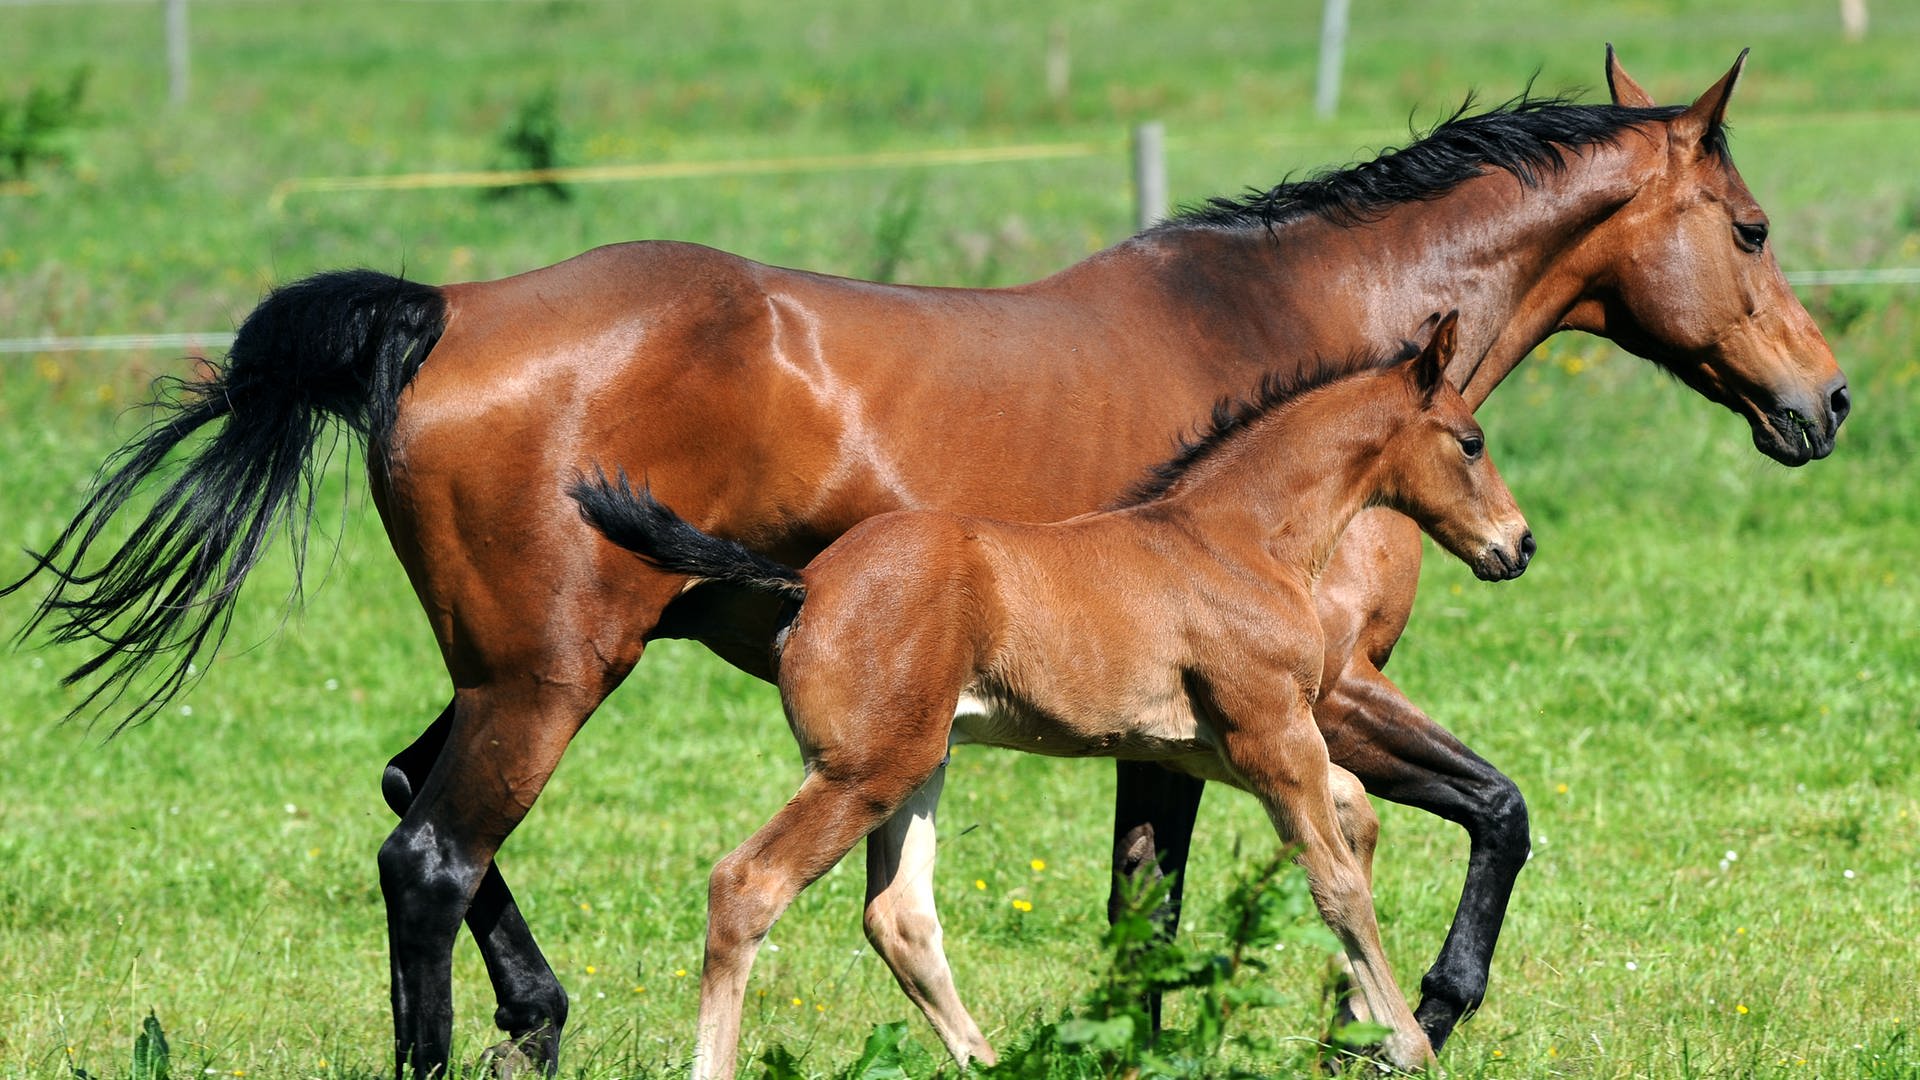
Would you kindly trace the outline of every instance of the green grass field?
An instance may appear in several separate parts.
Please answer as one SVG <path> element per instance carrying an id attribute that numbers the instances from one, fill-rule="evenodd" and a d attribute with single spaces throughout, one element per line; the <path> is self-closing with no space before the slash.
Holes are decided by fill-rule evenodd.
<path id="1" fill-rule="evenodd" d="M 1189 201 L 1365 155 L 1480 94 L 1600 86 L 1604 40 L 1660 100 L 1688 99 L 1754 46 L 1733 114 L 1735 152 L 1789 269 L 1920 266 L 1920 13 L 1880 2 L 1865 42 L 1843 43 L 1832 4 L 1618 3 L 1546 22 L 1519 0 L 1355 6 L 1344 101 L 1334 122 L 1311 117 L 1318 5 L 1227 2 L 1173 16 L 1170 4 L 843 3 L 825 12 L 761 0 L 709 4 L 196 2 L 193 100 L 168 111 L 158 4 L 0 4 L 0 102 L 92 68 L 81 123 L 0 197 L 0 336 L 229 330 L 272 281 L 359 263 L 438 281 L 511 274 L 600 243 L 653 235 L 696 240 L 776 263 L 934 283 L 1005 284 L 1044 274 L 1124 235 L 1131 219 L 1125 131 L 1141 119 L 1166 122 L 1174 197 Z M 1525 579 L 1493 589 L 1436 555 L 1391 673 L 1417 702 L 1520 782 L 1531 803 L 1536 843 L 1503 937 L 1489 998 L 1442 1059 L 1453 1076 L 1920 1076 L 1920 516 L 1912 470 L 1920 455 L 1920 290 L 1821 286 L 1802 291 L 1851 377 L 1856 409 L 1831 460 L 1788 472 L 1754 454 L 1743 423 L 1600 341 L 1556 338 L 1482 410 L 1494 452 L 1543 545 Z M 340 554 L 315 561 L 304 609 L 288 614 L 289 566 L 266 566 L 249 586 L 232 639 L 196 690 L 158 720 L 117 737 L 58 720 L 74 699 L 57 682 L 79 653 L 31 648 L 0 653 L 0 1077 L 125 1076 L 134 1033 L 152 1009 L 172 1039 L 174 1076 L 378 1076 L 388 1069 L 385 940 L 373 855 L 391 823 L 377 792 L 380 769 L 448 697 L 431 639 L 345 454 L 319 523 Z M 707 868 L 791 794 L 797 763 L 772 690 L 673 642 L 657 647 L 584 732 L 501 862 L 574 1001 L 564 1070 L 583 1076 L 673 1075 L 690 1051 Z M 961 750 L 947 790 L 940 895 L 961 990 L 996 1043 L 1011 1040 L 1091 986 L 1106 892 L 1110 767 Z M 69 516 L 101 458 L 136 428 L 147 380 L 185 365 L 164 352 L 0 356 L 0 577 L 12 578 Z M 937 1046 L 858 931 L 859 866 L 828 875 L 777 926 L 749 990 L 748 1051 L 781 1043 L 822 1074 L 852 1061 L 872 1024 L 909 1017 L 929 1071 Z M 1056 161 L 757 175 L 575 187 L 570 202 L 460 190 L 268 196 L 290 178 L 512 166 L 499 136 L 525 102 L 552 90 L 565 163 L 698 162 L 1061 142 L 1111 149 Z M 1384 805 L 1377 902 L 1398 975 L 1410 991 L 1444 935 L 1466 859 L 1464 834 L 1434 818 Z M 1187 932 L 1219 937 L 1218 906 L 1234 870 L 1267 856 L 1272 835 L 1250 798 L 1218 790 L 1203 809 Z M 1290 1042 L 1277 1072 L 1304 1069 L 1324 1022 L 1318 958 L 1276 954 L 1276 980 L 1294 999 L 1263 1021 Z M 490 997 L 476 953 L 463 941 L 456 970 L 457 1056 L 470 1061 L 492 1040 Z M 1047 93 L 1043 54 L 1056 24 L 1072 51 L 1069 93 Z M 24 622 L 32 597 L 0 600 L 0 624 Z"/>

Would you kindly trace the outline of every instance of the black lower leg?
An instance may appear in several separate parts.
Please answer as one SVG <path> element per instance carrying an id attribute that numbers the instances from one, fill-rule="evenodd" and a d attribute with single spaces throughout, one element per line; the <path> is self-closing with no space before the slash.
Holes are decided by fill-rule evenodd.
<path id="1" fill-rule="evenodd" d="M 467 900 L 466 877 L 434 844 L 431 837 L 403 827 L 388 838 L 379 853 L 380 881 L 387 905 L 396 1080 L 427 1080 L 447 1076 L 451 1046 L 451 973 L 453 944 Z"/>
<path id="2" fill-rule="evenodd" d="M 1459 1021 L 1478 1007 L 1485 995 L 1494 951 L 1514 885 L 1530 851 L 1528 812 L 1523 798 L 1510 779 L 1496 772 L 1475 801 L 1476 814 L 1456 819 L 1468 829 L 1471 843 L 1468 871 L 1455 918 L 1439 956 L 1421 981 L 1422 999 L 1415 1015 L 1437 1052 Z"/>
<path id="3" fill-rule="evenodd" d="M 567 995 L 538 946 L 497 866 L 489 866 L 467 910 L 466 923 L 474 935 L 496 996 L 495 1024 L 509 1036 L 510 1043 L 544 1075 L 552 1076 L 557 1069 L 560 1033 L 567 1015 Z M 382 793 L 394 813 L 403 815 L 444 745 L 454 712 L 451 703 L 418 739 L 389 762 L 382 783 Z"/>
<path id="4" fill-rule="evenodd" d="M 1163 937 L 1170 938 L 1177 930 L 1193 828 L 1205 782 L 1148 762 L 1117 761 L 1113 875 L 1108 908 L 1110 922 L 1118 920 L 1126 909 L 1129 888 L 1137 888 L 1140 876 L 1173 875 L 1163 903 L 1152 915 Z M 1161 1022 L 1161 996 L 1150 993 L 1146 1005 L 1153 1031 L 1158 1032 Z"/>
<path id="5" fill-rule="evenodd" d="M 1436 1053 L 1457 1024 L 1482 1002 L 1509 898 L 1530 848 L 1526 803 L 1514 783 L 1415 707 L 1385 677 L 1373 672 L 1344 677 L 1324 695 L 1315 711 L 1333 760 L 1358 776 L 1370 794 L 1428 811 L 1465 827 L 1471 840 L 1470 858 L 1458 908 L 1440 953 L 1422 981 L 1422 1001 L 1414 1012 Z"/>

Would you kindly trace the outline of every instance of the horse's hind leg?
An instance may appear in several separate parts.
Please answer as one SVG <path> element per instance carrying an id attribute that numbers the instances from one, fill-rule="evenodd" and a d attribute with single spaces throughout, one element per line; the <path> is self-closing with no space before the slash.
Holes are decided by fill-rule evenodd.
<path id="1" fill-rule="evenodd" d="M 567 995 L 534 938 L 496 864 L 490 863 L 464 918 L 483 958 L 496 998 L 495 1023 L 509 1038 L 487 1053 L 498 1071 L 508 1071 L 521 1059 L 547 1077 L 557 1071 L 560 1035 L 569 1009 Z M 445 745 L 456 707 L 451 703 L 420 737 L 389 762 L 382 783 L 383 796 L 396 815 L 404 816 Z"/>
<path id="2" fill-rule="evenodd" d="M 1465 826 L 1471 840 L 1468 868 L 1457 911 L 1440 953 L 1421 981 L 1422 1000 L 1415 1014 L 1437 1051 L 1463 1016 L 1478 1007 L 1486 991 L 1492 959 L 1512 889 L 1531 849 L 1526 802 L 1514 783 L 1422 713 L 1389 680 L 1367 664 L 1355 663 L 1322 697 L 1314 711 L 1333 759 L 1360 776 L 1371 794 L 1419 808 Z"/>
<path id="3" fill-rule="evenodd" d="M 965 1066 L 971 1058 L 992 1064 L 997 1057 L 959 998 L 942 945 L 942 933 L 935 906 L 933 878 L 936 849 L 935 812 L 947 773 L 944 764 L 883 824 L 867 837 L 867 895 L 863 926 L 869 941 L 889 966 L 904 992 L 921 1009 L 958 1064 Z"/>
<path id="4" fill-rule="evenodd" d="M 498 848 L 531 807 L 569 742 L 605 691 L 532 680 L 519 684 L 495 683 L 458 692 L 445 733 L 445 743 L 402 818 L 378 853 L 388 918 L 397 1075 L 429 1076 L 446 1073 L 451 1043 L 451 953 L 460 922 L 472 912 L 481 940 L 498 939 L 500 918 L 473 908 Z"/>

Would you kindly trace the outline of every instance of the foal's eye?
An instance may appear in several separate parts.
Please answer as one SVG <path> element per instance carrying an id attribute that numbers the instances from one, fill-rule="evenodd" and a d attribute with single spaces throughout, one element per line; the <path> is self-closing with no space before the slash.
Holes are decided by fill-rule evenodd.
<path id="1" fill-rule="evenodd" d="M 1470 435 L 1459 438 L 1459 444 L 1464 455 L 1470 460 L 1476 459 L 1482 454 L 1484 447 L 1483 438 L 1477 435 Z"/>
<path id="2" fill-rule="evenodd" d="M 1748 251 L 1757 253 L 1764 247 L 1768 234 L 1768 225 L 1764 222 L 1756 223 L 1735 223 L 1734 228 L 1739 244 Z"/>

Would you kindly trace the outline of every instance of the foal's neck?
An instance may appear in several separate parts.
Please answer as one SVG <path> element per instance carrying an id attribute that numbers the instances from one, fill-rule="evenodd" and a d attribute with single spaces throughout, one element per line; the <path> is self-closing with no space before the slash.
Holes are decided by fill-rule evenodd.
<path id="1" fill-rule="evenodd" d="M 1383 451 L 1415 414 L 1411 399 L 1396 387 L 1378 385 L 1385 375 L 1355 377 L 1274 409 L 1176 484 L 1161 501 L 1167 509 L 1186 518 L 1211 547 L 1223 551 L 1255 544 L 1279 564 L 1299 571 L 1308 587 L 1315 585 L 1347 525 L 1363 509 L 1382 502 L 1391 479 L 1383 471 Z"/>

